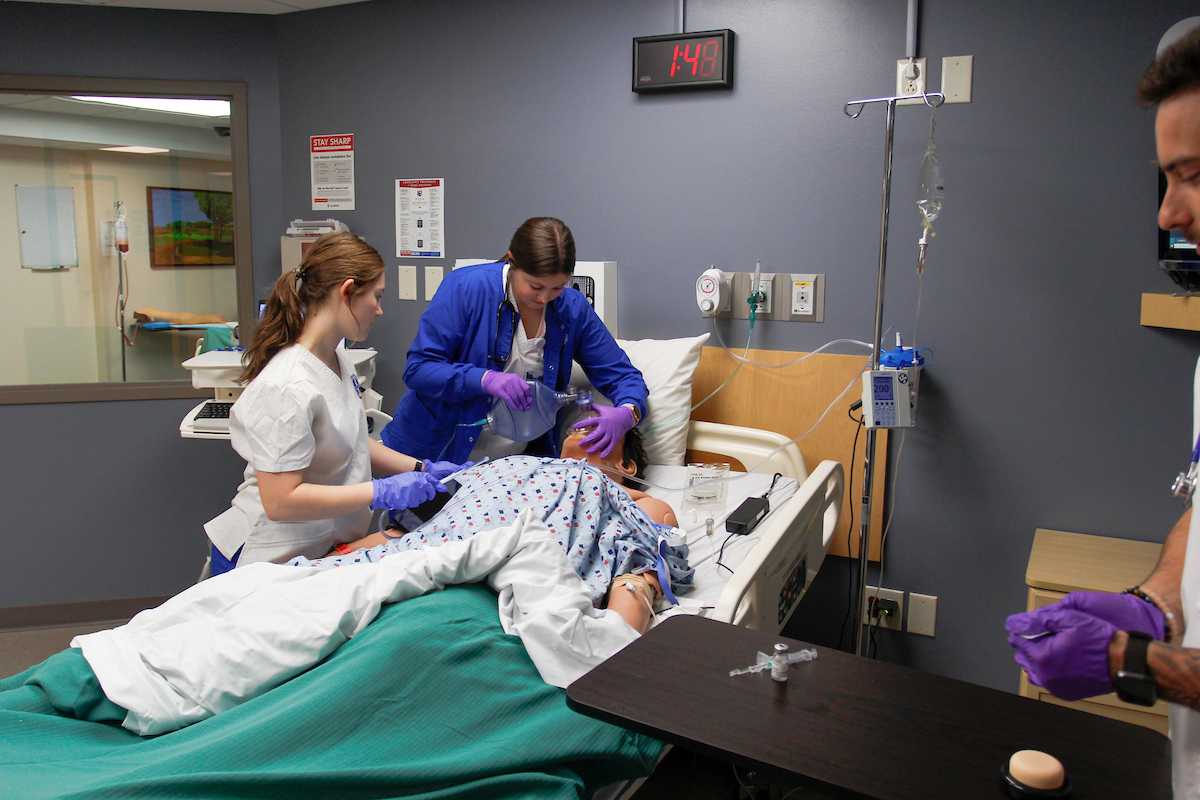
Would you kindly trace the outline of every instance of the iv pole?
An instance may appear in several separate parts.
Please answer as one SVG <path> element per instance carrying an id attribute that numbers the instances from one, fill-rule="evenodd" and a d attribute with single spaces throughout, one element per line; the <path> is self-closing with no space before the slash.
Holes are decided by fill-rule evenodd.
<path id="1" fill-rule="evenodd" d="M 852 101 L 844 105 L 844 113 L 852 119 L 857 119 L 866 104 L 886 103 L 886 129 L 884 155 L 884 173 L 874 338 L 869 369 L 878 369 L 880 344 L 883 333 L 883 307 L 884 299 L 893 149 L 896 105 L 898 101 L 913 98 L 893 96 Z M 864 454 L 864 474 L 858 556 L 859 572 L 855 606 L 852 615 L 855 619 L 854 653 L 865 656 L 866 642 L 857 609 L 863 608 L 866 592 L 872 489 L 876 452 L 877 428 L 868 428 Z M 923 97 L 926 105 L 934 107 L 942 104 L 946 97 L 941 93 L 925 93 Z"/>

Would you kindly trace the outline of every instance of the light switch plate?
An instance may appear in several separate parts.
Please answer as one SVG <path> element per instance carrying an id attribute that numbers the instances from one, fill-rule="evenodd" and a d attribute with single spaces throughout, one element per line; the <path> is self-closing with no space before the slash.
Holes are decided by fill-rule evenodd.
<path id="1" fill-rule="evenodd" d="M 914 593 L 909 593 L 908 632 L 911 633 L 933 637 L 935 632 L 937 597 Z"/>
<path id="2" fill-rule="evenodd" d="M 399 265 L 398 270 L 398 299 L 403 300 L 417 300 L 417 267 L 410 265 Z"/>
<path id="3" fill-rule="evenodd" d="M 425 300 L 428 301 L 432 300 L 443 277 L 443 269 L 439 266 L 425 266 L 424 270 L 425 274 Z"/>
<path id="4" fill-rule="evenodd" d="M 946 103 L 970 103 L 972 99 L 973 69 L 973 56 L 944 57 L 942 61 L 942 90 Z"/>

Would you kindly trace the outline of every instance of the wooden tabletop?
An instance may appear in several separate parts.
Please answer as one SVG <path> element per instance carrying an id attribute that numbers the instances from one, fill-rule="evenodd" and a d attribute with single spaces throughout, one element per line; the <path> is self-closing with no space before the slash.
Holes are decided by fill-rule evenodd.
<path id="1" fill-rule="evenodd" d="M 1047 751 L 1063 762 L 1077 800 L 1171 798 L 1169 740 L 1155 731 L 995 690 L 701 618 L 680 616 L 669 618 L 568 688 L 568 703 L 574 710 L 658 737 L 697 752 L 743 764 L 780 769 L 839 789 L 843 795 L 893 800 L 955 800 L 1004 797 L 1000 772 L 1014 751 L 1028 749 Z M 792 664 L 787 683 L 775 683 L 767 672 L 731 677 L 728 671 L 755 663 L 756 651 L 770 652 L 776 641 L 787 642 L 793 652 L 807 648 L 819 651 L 816 661 Z"/>

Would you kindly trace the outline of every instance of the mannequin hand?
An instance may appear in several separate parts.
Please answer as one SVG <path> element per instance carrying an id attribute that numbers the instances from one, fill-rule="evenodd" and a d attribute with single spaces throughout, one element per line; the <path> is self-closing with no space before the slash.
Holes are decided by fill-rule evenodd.
<path id="1" fill-rule="evenodd" d="M 527 381 L 514 374 L 488 370 L 482 379 L 481 386 L 484 392 L 490 395 L 501 398 L 510 408 L 521 411 L 528 410 L 532 402 L 532 390 Z"/>
<path id="2" fill-rule="evenodd" d="M 373 480 L 373 498 L 370 508 L 375 509 L 404 509 L 413 507 L 432 499 L 438 491 L 448 491 L 438 478 L 424 472 L 407 472 Z"/>
<path id="3" fill-rule="evenodd" d="M 465 462 L 461 464 L 457 464 L 449 461 L 432 461 L 426 460 L 424 463 L 424 473 L 433 477 L 440 481 L 444 479 L 450 475 L 473 466 L 474 462 Z"/>
<path id="4" fill-rule="evenodd" d="M 1118 629 L 1110 623 L 1084 612 L 1062 607 L 1062 602 L 1033 611 L 1011 616 L 1006 621 L 1009 642 L 1017 651 L 1015 659 L 1027 672 L 1031 681 L 1045 688 L 1057 697 L 1069 701 L 1105 694 L 1113 691 L 1108 665 L 1108 646 Z"/>
<path id="5" fill-rule="evenodd" d="M 1166 621 L 1158 607 L 1130 594 L 1119 594 L 1100 592 L 1075 592 L 1067 595 L 1054 606 L 1061 608 L 1083 612 L 1111 624 L 1119 630 L 1140 632 L 1159 640 L 1164 638 L 1166 631 Z"/>
<path id="6" fill-rule="evenodd" d="M 603 457 L 608 457 L 617 442 L 622 441 L 625 435 L 634 425 L 633 412 L 625 406 L 614 407 L 594 404 L 593 408 L 599 415 L 583 419 L 573 425 L 573 429 L 593 428 L 580 442 L 580 446 L 590 454 L 597 452 Z"/>

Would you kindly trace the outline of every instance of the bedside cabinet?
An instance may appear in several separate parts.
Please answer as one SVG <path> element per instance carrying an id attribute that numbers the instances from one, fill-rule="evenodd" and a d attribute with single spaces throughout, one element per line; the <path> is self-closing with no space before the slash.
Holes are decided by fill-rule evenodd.
<path id="1" fill-rule="evenodd" d="M 1157 562 L 1161 548 L 1160 544 L 1049 530 L 1037 529 L 1026 572 L 1028 590 L 1027 611 L 1051 604 L 1072 591 L 1120 592 L 1137 584 L 1150 574 Z M 1061 701 L 1031 681 L 1022 669 L 1020 683 L 1020 695 L 1031 698 L 1145 726 L 1166 734 L 1168 727 L 1168 703 L 1161 701 L 1152 707 L 1132 705 L 1118 700 L 1115 693 L 1073 702 Z"/>

